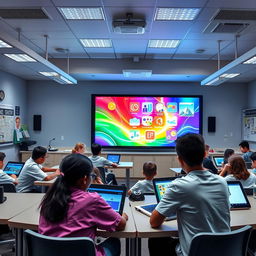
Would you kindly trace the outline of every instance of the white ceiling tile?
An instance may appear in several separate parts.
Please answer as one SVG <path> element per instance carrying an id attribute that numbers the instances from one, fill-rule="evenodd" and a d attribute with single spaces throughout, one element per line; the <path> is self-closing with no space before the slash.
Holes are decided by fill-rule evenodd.
<path id="1" fill-rule="evenodd" d="M 136 53 L 134 54 L 140 53 L 144 54 L 146 52 L 148 41 L 146 40 L 127 40 L 121 39 L 123 40 L 113 40 L 112 42 L 116 53 Z M 129 48 L 128 46 L 129 44 Z"/>

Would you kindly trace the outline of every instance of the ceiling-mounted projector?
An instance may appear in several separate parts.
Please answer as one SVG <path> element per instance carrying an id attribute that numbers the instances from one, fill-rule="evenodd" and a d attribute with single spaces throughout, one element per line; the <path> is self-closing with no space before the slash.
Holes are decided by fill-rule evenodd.
<path id="1" fill-rule="evenodd" d="M 132 13 L 127 13 L 126 18 L 127 19 L 115 19 L 113 22 L 113 29 L 115 33 L 124 34 L 144 34 L 145 30 L 146 23 L 144 19 L 134 19 Z"/>

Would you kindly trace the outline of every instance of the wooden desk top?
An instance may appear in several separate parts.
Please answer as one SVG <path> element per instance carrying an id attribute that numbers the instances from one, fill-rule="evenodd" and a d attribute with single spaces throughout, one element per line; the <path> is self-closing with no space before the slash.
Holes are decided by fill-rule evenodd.
<path id="1" fill-rule="evenodd" d="M 38 229 L 39 219 L 39 211 L 38 207 L 40 202 L 36 202 L 38 203 L 33 205 L 33 206 L 14 217 L 9 220 L 8 223 L 9 226 L 14 228 L 27 229 L 37 230 Z M 107 237 L 117 237 L 128 238 L 132 238 L 136 237 L 136 228 L 132 217 L 131 208 L 129 205 L 128 199 L 127 198 L 125 204 L 124 208 L 124 212 L 126 212 L 129 218 L 127 222 L 126 227 L 124 231 L 111 232 L 107 232 L 102 230 L 98 230 L 97 233 L 98 236 Z"/>
<path id="2" fill-rule="evenodd" d="M 39 186 L 50 186 L 55 182 L 56 178 L 52 179 L 54 180 L 47 181 L 41 180 L 43 181 L 36 181 L 35 180 L 34 185 Z"/>
<path id="3" fill-rule="evenodd" d="M 16 216 L 24 211 L 29 208 L 36 204 L 38 205 L 41 200 L 43 196 L 43 194 L 35 193 L 4 193 L 7 198 L 7 200 L 2 204 L 0 204 L 0 224 L 8 224 L 8 220 L 15 216 Z"/>
<path id="4" fill-rule="evenodd" d="M 137 231 L 137 236 L 143 238 L 155 237 L 172 236 L 178 236 L 178 229 L 176 220 L 169 221 L 165 221 L 159 228 L 155 229 L 151 228 L 149 221 L 149 217 L 133 208 L 137 205 L 147 204 L 156 202 L 155 196 L 146 196 L 145 201 L 141 202 L 131 202 L 131 206 L 134 219 Z M 250 225 L 256 228 L 256 200 L 250 195 L 248 198 L 251 204 L 251 209 L 247 210 L 241 210 L 231 211 L 231 228 L 236 229 L 240 228 L 246 225 Z"/>

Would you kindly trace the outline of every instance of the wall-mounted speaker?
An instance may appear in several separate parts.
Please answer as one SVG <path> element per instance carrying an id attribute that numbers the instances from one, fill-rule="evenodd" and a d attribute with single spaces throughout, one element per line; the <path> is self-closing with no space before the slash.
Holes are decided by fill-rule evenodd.
<path id="1" fill-rule="evenodd" d="M 216 130 L 216 117 L 214 116 L 209 116 L 208 119 L 208 132 L 215 132 Z"/>
<path id="2" fill-rule="evenodd" d="M 36 131 L 41 131 L 41 126 L 42 116 L 40 115 L 33 115 L 33 130 Z"/>

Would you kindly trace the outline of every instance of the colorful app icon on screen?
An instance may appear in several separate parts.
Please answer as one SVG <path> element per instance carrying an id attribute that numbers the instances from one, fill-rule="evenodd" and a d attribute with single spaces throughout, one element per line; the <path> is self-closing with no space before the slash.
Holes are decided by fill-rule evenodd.
<path id="1" fill-rule="evenodd" d="M 153 103 L 151 102 L 146 102 L 142 103 L 142 112 L 145 113 L 152 113 L 153 111 Z"/>
<path id="2" fill-rule="evenodd" d="M 172 126 L 177 126 L 178 124 L 178 120 L 177 116 L 171 116 L 167 117 L 167 125 Z"/>
<path id="3" fill-rule="evenodd" d="M 190 102 L 182 102 L 180 103 L 179 104 L 179 115 L 182 116 L 194 116 L 194 103 L 192 102 L 188 103 Z"/>
<path id="4" fill-rule="evenodd" d="M 140 124 L 140 119 L 135 117 L 130 119 L 129 118 L 129 122 L 130 126 L 139 126 Z"/>
<path id="5" fill-rule="evenodd" d="M 149 131 L 149 130 L 145 132 L 145 139 L 148 140 L 152 141 L 155 140 L 155 131 L 151 131 L 153 130 Z"/>
<path id="6" fill-rule="evenodd" d="M 154 118 L 154 124 L 157 126 L 163 126 L 164 125 L 164 121 L 163 117 L 157 116 Z"/>
<path id="7" fill-rule="evenodd" d="M 177 103 L 175 102 L 167 102 L 167 112 L 176 113 L 177 111 Z"/>
<path id="8" fill-rule="evenodd" d="M 116 109 L 116 104 L 113 102 L 109 102 L 108 105 L 108 109 L 112 111 Z"/>
<path id="9" fill-rule="evenodd" d="M 138 130 L 130 130 L 129 134 L 130 132 L 129 136 L 130 134 L 130 139 L 134 141 L 137 140 L 141 139 L 140 138 L 140 131 Z"/>
<path id="10" fill-rule="evenodd" d="M 167 130 L 166 133 L 166 137 L 167 141 L 173 141 L 177 139 L 177 131 L 175 130 Z"/>
<path id="11" fill-rule="evenodd" d="M 156 112 L 164 112 L 164 104 L 160 102 L 155 105 Z"/>
<path id="12" fill-rule="evenodd" d="M 153 121 L 153 117 L 151 116 L 143 116 L 142 119 L 142 125 L 145 126 L 151 126 Z"/>
<path id="13" fill-rule="evenodd" d="M 131 114 L 132 113 L 136 113 L 140 111 L 140 106 L 139 102 L 130 102 L 129 106 Z"/>

